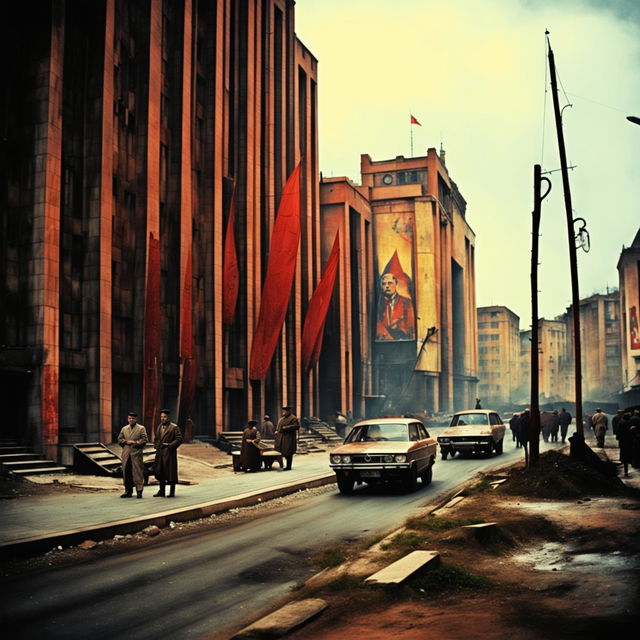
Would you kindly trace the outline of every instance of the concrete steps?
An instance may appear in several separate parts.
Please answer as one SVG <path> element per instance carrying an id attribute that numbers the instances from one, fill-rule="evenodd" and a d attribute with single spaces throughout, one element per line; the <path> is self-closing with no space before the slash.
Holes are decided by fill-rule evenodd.
<path id="1" fill-rule="evenodd" d="M 67 468 L 52 460 L 45 459 L 40 455 L 34 452 L 28 448 L 11 443 L 3 443 L 0 447 L 0 467 L 3 473 L 11 474 L 22 476 L 36 475 L 68 472 Z"/>

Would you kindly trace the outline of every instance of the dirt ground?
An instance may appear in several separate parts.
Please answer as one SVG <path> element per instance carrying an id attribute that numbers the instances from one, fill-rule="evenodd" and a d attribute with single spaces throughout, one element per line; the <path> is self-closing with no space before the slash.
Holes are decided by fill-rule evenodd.
<path id="1" fill-rule="evenodd" d="M 326 570 L 301 589 L 295 597 L 323 597 L 330 605 L 323 615 L 289 636 L 293 640 L 320 640 L 362 636 L 370 640 L 502 640 L 513 637 L 523 640 L 605 639 L 637 628 L 640 621 L 640 493 L 615 481 L 596 484 L 597 476 L 573 463 L 566 455 L 552 452 L 543 455 L 538 473 L 524 472 L 519 464 L 506 473 L 507 481 L 494 490 L 484 477 L 459 504 L 410 519 L 405 528 L 376 543 L 338 567 Z M 438 550 L 442 567 L 412 579 L 402 587 L 383 588 L 364 585 L 364 578 L 414 549 Z M 498 523 L 496 532 L 483 541 L 461 530 L 461 525 L 481 521 Z M 550 469 L 554 469 L 556 481 L 549 477 Z M 640 471 L 634 470 L 633 477 L 640 477 Z"/>

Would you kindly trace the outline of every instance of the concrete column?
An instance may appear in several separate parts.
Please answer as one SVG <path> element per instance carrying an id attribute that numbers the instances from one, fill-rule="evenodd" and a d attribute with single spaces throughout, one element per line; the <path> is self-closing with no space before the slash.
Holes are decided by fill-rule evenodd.
<path id="1" fill-rule="evenodd" d="M 51 5 L 51 19 L 49 55 L 39 62 L 40 68 L 38 93 L 41 97 L 36 106 L 38 115 L 34 145 L 33 230 L 32 242 L 33 274 L 30 296 L 31 315 L 34 319 L 30 340 L 41 350 L 42 356 L 38 382 L 30 413 L 32 417 L 35 435 L 34 444 L 48 457 L 57 457 L 59 385 L 59 280 L 60 258 L 60 202 L 62 126 L 62 97 L 64 42 L 64 2 L 54 1 Z"/>

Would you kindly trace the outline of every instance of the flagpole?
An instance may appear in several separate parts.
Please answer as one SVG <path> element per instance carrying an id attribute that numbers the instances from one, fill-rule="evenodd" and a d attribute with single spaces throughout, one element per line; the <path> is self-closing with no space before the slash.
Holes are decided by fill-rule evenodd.
<path id="1" fill-rule="evenodd" d="M 413 157 L 413 124 L 411 120 L 411 113 L 410 115 L 410 141 L 411 153 L 410 157 Z"/>

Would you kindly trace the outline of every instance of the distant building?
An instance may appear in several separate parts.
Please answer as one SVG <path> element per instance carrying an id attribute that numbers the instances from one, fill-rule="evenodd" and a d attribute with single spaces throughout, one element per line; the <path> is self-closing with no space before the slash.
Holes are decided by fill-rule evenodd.
<path id="1" fill-rule="evenodd" d="M 617 266 L 619 274 L 619 293 L 621 316 L 621 362 L 622 388 L 623 394 L 620 402 L 624 405 L 640 404 L 640 228 L 629 248 L 623 248 Z"/>
<path id="2" fill-rule="evenodd" d="M 477 340 L 475 290 L 475 235 L 465 218 L 466 203 L 445 165 L 444 150 L 439 154 L 431 147 L 426 156 L 375 161 L 365 154 L 361 156 L 361 192 L 370 203 L 373 223 L 373 265 L 374 277 L 370 283 L 373 306 L 372 388 L 374 396 L 385 396 L 385 409 L 399 411 L 426 408 L 429 412 L 471 408 L 477 392 Z"/>
<path id="3" fill-rule="evenodd" d="M 505 306 L 489 306 L 477 308 L 478 334 L 478 375 L 479 381 L 478 392 L 484 406 L 493 408 L 510 406 L 516 399 L 516 394 L 520 387 L 520 346 L 519 317 Z"/>
<path id="4" fill-rule="evenodd" d="M 596 294 L 580 300 L 582 395 L 585 402 L 616 402 L 621 385 L 621 374 L 620 369 L 621 357 L 620 308 L 618 291 L 605 294 Z M 567 339 L 567 366 L 572 370 L 569 394 L 571 398 L 575 397 L 573 346 L 573 306 L 567 309 L 566 317 Z"/>
<path id="5" fill-rule="evenodd" d="M 574 393 L 571 384 L 572 372 L 567 350 L 567 340 L 566 315 L 550 320 L 540 318 L 538 324 L 539 400 L 541 404 L 548 402 L 573 400 Z M 522 384 L 526 386 L 526 398 L 530 396 L 531 330 L 520 332 L 520 345 L 522 380 Z"/>
<path id="6" fill-rule="evenodd" d="M 322 263 L 326 262 L 337 233 L 339 235 L 341 248 L 339 273 L 326 322 L 322 352 L 319 363 L 319 397 L 320 415 L 329 416 L 335 411 L 350 412 L 356 417 L 365 416 L 369 409 L 376 411 L 376 398 L 372 391 L 371 382 L 372 358 L 371 354 L 372 334 L 374 327 L 372 283 L 374 279 L 372 256 L 372 220 L 370 203 L 355 184 L 345 177 L 322 178 L 320 186 L 321 220 L 321 241 Z"/>

